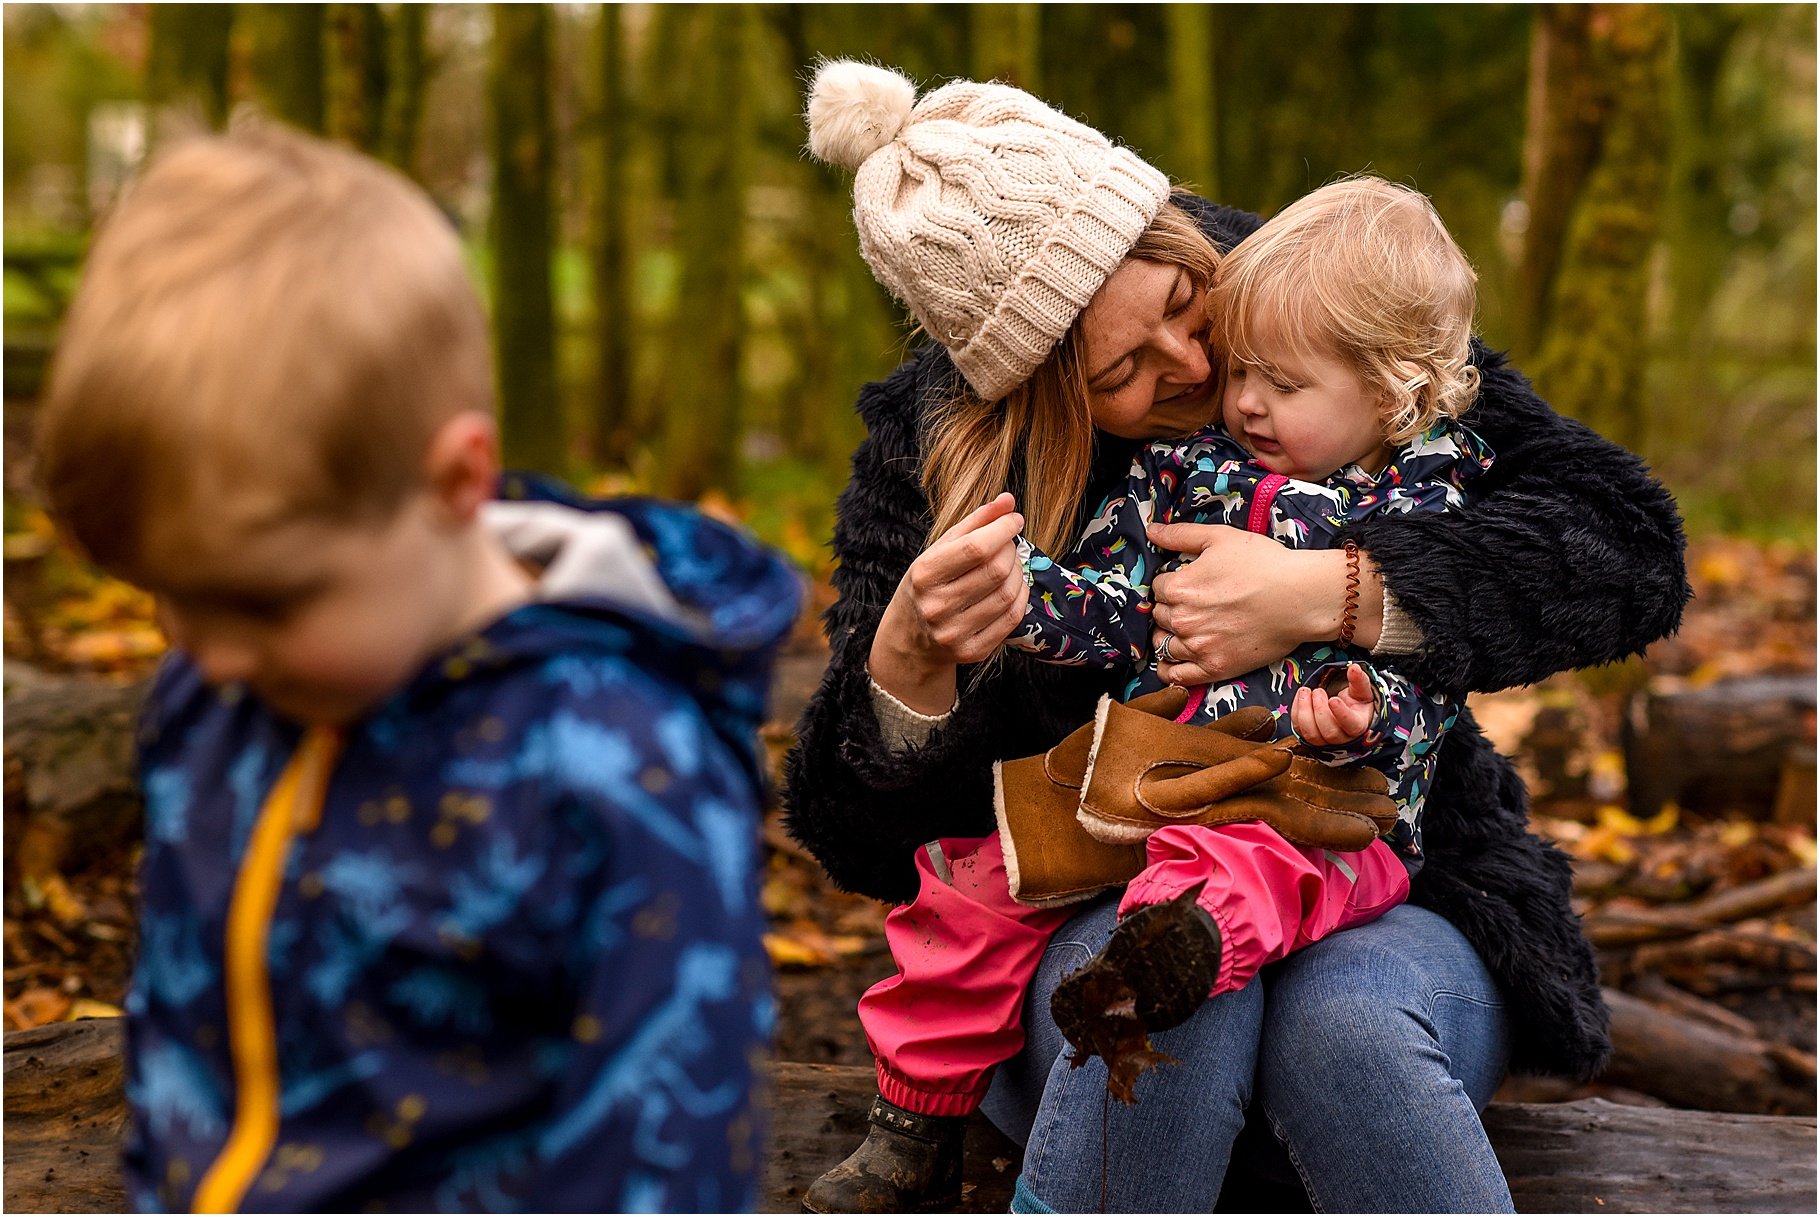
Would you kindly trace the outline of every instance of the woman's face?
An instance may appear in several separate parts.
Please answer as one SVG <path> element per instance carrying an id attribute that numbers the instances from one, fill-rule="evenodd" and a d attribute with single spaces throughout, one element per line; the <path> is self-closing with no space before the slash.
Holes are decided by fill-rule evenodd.
<path id="1" fill-rule="evenodd" d="M 1093 422 L 1099 429 L 1128 440 L 1185 434 L 1209 422 L 1217 406 L 1214 379 L 1207 349 L 1208 322 L 1204 313 L 1204 294 L 1196 291 L 1185 267 L 1128 258 L 1104 283 L 1082 313 L 1082 338 Z"/>

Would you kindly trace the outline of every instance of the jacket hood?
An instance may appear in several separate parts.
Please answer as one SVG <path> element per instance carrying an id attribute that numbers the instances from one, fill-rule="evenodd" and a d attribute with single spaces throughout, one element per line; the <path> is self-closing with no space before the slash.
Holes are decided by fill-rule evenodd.
<path id="1" fill-rule="evenodd" d="M 642 668 L 681 686 L 696 700 L 717 731 L 757 768 L 751 738 L 764 719 L 775 653 L 794 625 L 803 597 L 803 581 L 787 560 L 738 529 L 682 504 L 650 498 L 586 499 L 553 479 L 511 473 L 502 479 L 498 499 L 482 507 L 482 521 L 514 556 L 541 570 L 531 601 L 453 645 L 419 673 L 387 708 L 404 712 L 478 672 L 573 657 L 628 654 Z"/>

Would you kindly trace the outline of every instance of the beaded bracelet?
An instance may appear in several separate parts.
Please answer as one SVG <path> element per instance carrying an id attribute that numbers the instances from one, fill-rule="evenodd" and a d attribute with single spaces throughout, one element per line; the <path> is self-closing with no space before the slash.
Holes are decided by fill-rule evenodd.
<path id="1" fill-rule="evenodd" d="M 1360 593 L 1360 552 L 1356 541 L 1349 539 L 1343 543 L 1348 569 L 1346 590 L 1338 640 L 1342 646 L 1352 646 L 1357 622 L 1357 615 Z"/>

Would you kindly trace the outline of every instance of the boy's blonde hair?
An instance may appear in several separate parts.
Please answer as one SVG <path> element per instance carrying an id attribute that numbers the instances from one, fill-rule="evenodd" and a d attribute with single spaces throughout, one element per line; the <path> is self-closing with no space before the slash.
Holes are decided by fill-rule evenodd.
<path id="1" fill-rule="evenodd" d="M 336 145 L 263 123 L 227 136 L 190 140 L 161 155 L 119 205 L 90 250 L 82 285 L 66 319 L 38 432 L 39 477 L 52 513 L 102 566 L 129 567 L 139 558 L 150 520 L 202 524 L 229 499 L 267 520 L 298 516 L 354 523 L 386 520 L 423 481 L 427 446 L 439 426 L 461 411 L 491 411 L 493 390 L 487 324 L 451 225 L 420 190 L 389 168 Z"/>
<path id="2" fill-rule="evenodd" d="M 1210 302 L 1216 351 L 1228 363 L 1269 366 L 1263 351 L 1275 342 L 1302 353 L 1329 351 L 1346 359 L 1383 405 L 1387 441 L 1403 445 L 1444 417 L 1458 417 L 1476 397 L 1480 373 L 1469 361 L 1477 276 L 1426 197 L 1417 191 L 1375 177 L 1359 176 L 1329 184 L 1297 200 L 1243 241 L 1220 262 Z"/>

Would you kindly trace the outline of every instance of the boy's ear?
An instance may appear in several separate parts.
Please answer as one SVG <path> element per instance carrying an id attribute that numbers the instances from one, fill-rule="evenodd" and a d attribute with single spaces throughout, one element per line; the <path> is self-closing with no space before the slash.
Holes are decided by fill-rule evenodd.
<path id="1" fill-rule="evenodd" d="M 466 524 L 477 516 L 480 506 L 495 496 L 500 470 L 499 445 L 496 421 L 488 414 L 477 411 L 466 411 L 449 418 L 433 434 L 425 457 L 425 478 L 430 491 L 453 523 Z"/>

